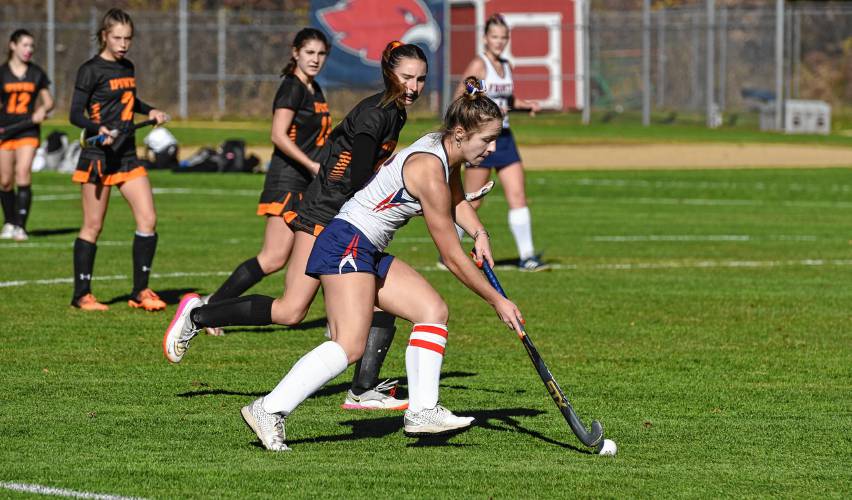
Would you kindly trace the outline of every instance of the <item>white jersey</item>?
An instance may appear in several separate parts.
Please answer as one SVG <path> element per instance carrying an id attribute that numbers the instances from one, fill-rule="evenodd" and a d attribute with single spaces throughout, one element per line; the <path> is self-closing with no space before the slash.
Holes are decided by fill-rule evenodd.
<path id="1" fill-rule="evenodd" d="M 430 133 L 422 137 L 408 147 L 389 158 L 368 183 L 344 204 L 336 218 L 345 220 L 361 231 L 378 250 L 384 250 L 389 244 L 395 232 L 415 216 L 422 215 L 422 208 L 419 200 L 406 190 L 403 175 L 403 167 L 409 156 L 419 153 L 426 153 L 434 155 L 442 161 L 445 181 L 449 181 L 449 167 L 447 154 L 444 148 L 441 133 Z"/>
<path id="2" fill-rule="evenodd" d="M 496 103 L 504 112 L 502 128 L 509 128 L 508 112 L 510 99 L 514 93 L 513 84 L 513 80 L 510 65 L 507 61 L 503 60 L 502 65 L 503 74 L 502 78 L 492 64 L 491 60 L 483 53 L 480 57 L 484 62 L 486 70 L 485 78 L 486 90 L 486 95 Z"/>

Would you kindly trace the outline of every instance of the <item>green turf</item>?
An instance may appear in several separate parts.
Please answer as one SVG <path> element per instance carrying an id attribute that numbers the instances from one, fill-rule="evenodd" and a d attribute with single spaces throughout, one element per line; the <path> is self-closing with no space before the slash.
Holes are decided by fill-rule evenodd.
<path id="1" fill-rule="evenodd" d="M 835 133 L 827 136 L 815 135 L 788 135 L 770 132 L 760 132 L 755 124 L 744 118 L 740 126 L 727 126 L 712 130 L 706 128 L 701 120 L 692 117 L 674 125 L 659 124 L 664 115 L 656 116 L 651 127 L 642 127 L 638 115 L 616 117 L 610 122 L 602 122 L 603 116 L 596 115 L 591 125 L 583 126 L 579 114 L 544 113 L 534 118 L 519 112 L 512 115 L 513 130 L 519 144 L 533 145 L 550 144 L 622 144 L 645 143 L 784 143 L 847 146 L 852 147 L 852 135 L 835 127 Z M 268 121 L 206 122 L 183 122 L 177 121 L 167 125 L 183 147 L 216 146 L 225 140 L 235 138 L 245 140 L 249 145 L 266 146 L 270 145 Z M 413 117 L 404 129 L 400 140 L 404 144 L 411 143 L 424 133 L 436 130 L 440 124 L 432 118 Z M 57 129 L 64 131 L 76 139 L 80 130 L 61 120 L 51 120 L 42 129 L 44 134 Z M 140 145 L 144 132 L 139 132 Z"/>
<path id="2" fill-rule="evenodd" d="M 404 438 L 399 413 L 352 413 L 339 409 L 352 369 L 307 401 L 287 422 L 291 454 L 263 452 L 239 416 L 239 407 L 270 390 L 300 355 L 323 340 L 323 300 L 314 305 L 305 328 L 232 328 L 224 338 L 199 337 L 181 365 L 169 366 L 161 352 L 161 336 L 173 312 L 151 314 L 128 309 L 121 296 L 129 291 L 131 215 L 120 197 L 113 200 L 99 246 L 96 276 L 121 278 L 93 282 L 97 296 L 114 304 L 108 313 L 84 313 L 67 307 L 72 285 L 31 282 L 71 277 L 71 243 L 81 218 L 75 187 L 59 174 L 36 174 L 30 244 L 0 243 L 0 357 L 2 393 L 0 479 L 94 492 L 148 497 L 547 498 L 584 497 L 849 497 L 852 456 L 852 338 L 849 307 L 852 300 L 850 169 L 621 172 L 530 172 L 528 183 L 537 244 L 558 269 L 534 275 L 499 269 L 504 286 L 526 315 L 529 331 L 583 419 L 599 418 L 621 449 L 614 460 L 583 453 L 544 390 L 517 339 L 498 322 L 489 308 L 446 273 L 432 270 L 436 255 L 420 220 L 403 229 L 390 250 L 423 271 L 451 306 L 450 338 L 440 396 L 457 413 L 477 416 L 478 426 L 448 439 L 429 441 Z M 173 303 L 185 290 L 212 291 L 232 268 L 259 248 L 263 221 L 253 215 L 261 176 L 174 175 L 156 172 L 151 179 L 157 188 L 193 188 L 194 194 L 157 194 L 160 241 L 154 272 L 203 274 L 153 278 L 152 285 Z M 499 260 L 515 257 L 501 192 L 493 192 L 482 211 Z M 402 320 L 383 375 L 404 378 L 403 350 L 409 325 Z M 271 295 L 281 292 L 281 276 L 267 278 L 255 291 Z"/>

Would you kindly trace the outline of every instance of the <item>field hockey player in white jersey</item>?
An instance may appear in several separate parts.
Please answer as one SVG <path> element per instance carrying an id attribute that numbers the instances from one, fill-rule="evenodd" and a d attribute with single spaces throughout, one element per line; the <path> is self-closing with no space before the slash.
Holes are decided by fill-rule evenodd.
<path id="1" fill-rule="evenodd" d="M 431 435 L 457 431 L 470 426 L 474 418 L 457 416 L 439 404 L 439 378 L 447 341 L 448 306 L 435 290 L 412 266 L 384 252 L 395 232 L 413 217 L 421 214 L 446 266 L 460 281 L 490 304 L 507 327 L 520 332 L 521 314 L 515 304 L 501 296 L 488 283 L 458 242 L 454 222 L 471 234 L 475 242 L 475 259 L 493 262 L 488 235 L 470 204 L 466 200 L 459 169 L 463 163 L 479 164 L 493 151 L 501 129 L 502 111 L 484 93 L 483 85 L 472 77 L 466 80 L 466 92 L 448 107 L 442 131 L 428 134 L 387 160 L 375 176 L 347 202 L 318 237 L 307 264 L 306 274 L 319 277 L 323 288 L 331 338 L 303 356 L 269 394 L 242 408 L 242 416 L 268 450 L 286 451 L 284 420 L 308 397 L 363 356 L 375 305 L 414 324 L 405 355 L 410 404 L 404 415 L 404 432 L 409 435 Z"/>
<path id="2" fill-rule="evenodd" d="M 465 170 L 464 183 L 467 190 L 474 191 L 485 185 L 494 169 L 502 185 L 509 209 L 508 223 L 515 240 L 519 257 L 518 268 L 523 271 L 541 271 L 549 268 L 536 253 L 533 241 L 531 217 L 526 198 L 524 169 L 509 123 L 508 110 L 528 110 L 532 116 L 540 109 L 537 102 L 515 98 L 511 64 L 501 56 L 509 40 L 509 27 L 501 14 L 494 14 L 486 21 L 484 39 L 485 50 L 469 63 L 464 73 L 485 80 L 486 94 L 502 108 L 503 113 L 502 130 L 498 138 L 495 152 L 479 165 L 468 165 Z M 465 90 L 463 81 L 455 92 L 460 96 Z M 471 202 L 477 210 L 482 200 Z"/>

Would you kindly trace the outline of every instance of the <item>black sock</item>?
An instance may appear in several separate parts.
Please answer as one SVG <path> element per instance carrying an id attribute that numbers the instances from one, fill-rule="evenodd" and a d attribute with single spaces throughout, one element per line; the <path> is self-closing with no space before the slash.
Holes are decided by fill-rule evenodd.
<path id="1" fill-rule="evenodd" d="M 274 298 L 260 295 L 248 295 L 248 296 L 233 298 L 196 308 L 191 312 L 190 318 L 197 327 L 256 326 L 264 326 L 272 324 L 271 311 Z"/>
<path id="2" fill-rule="evenodd" d="M 395 317 L 383 311 L 376 311 L 374 314 L 364 353 L 361 359 L 357 362 L 351 386 L 351 390 L 355 395 L 359 395 L 375 387 L 378 383 L 378 376 L 389 348 L 392 342 L 396 329 L 394 325 Z"/>
<path id="3" fill-rule="evenodd" d="M 158 237 L 156 233 L 149 235 L 143 235 L 137 232 L 135 235 L 133 243 L 133 278 L 134 286 L 131 295 L 135 299 L 140 292 L 148 287 L 148 282 L 152 264 L 157 245 Z"/>
<path id="4" fill-rule="evenodd" d="M 265 275 L 256 257 L 253 257 L 240 264 L 220 287 L 208 300 L 208 304 L 212 304 L 224 300 L 241 296 L 245 292 L 263 279 Z"/>
<path id="5" fill-rule="evenodd" d="M 15 210 L 17 217 L 16 225 L 25 228 L 30 210 L 32 199 L 32 191 L 30 185 L 22 186 L 18 185 L 15 206 Z"/>
<path id="6" fill-rule="evenodd" d="M 73 261 L 74 271 L 74 294 L 72 300 L 72 305 L 76 305 L 77 300 L 81 297 L 91 292 L 90 286 L 91 282 L 95 257 L 97 248 L 96 244 L 77 238 L 74 243 Z"/>
<path id="7" fill-rule="evenodd" d="M 14 224 L 15 220 L 14 211 L 15 199 L 14 190 L 4 191 L 0 190 L 0 204 L 2 204 L 2 208 L 4 216 L 4 223 Z"/>

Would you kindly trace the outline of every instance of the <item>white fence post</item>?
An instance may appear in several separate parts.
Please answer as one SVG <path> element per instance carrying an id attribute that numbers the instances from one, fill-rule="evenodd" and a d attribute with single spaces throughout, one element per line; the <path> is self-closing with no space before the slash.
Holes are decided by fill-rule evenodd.
<path id="1" fill-rule="evenodd" d="M 179 115 L 182 119 L 186 119 L 188 115 L 188 42 L 188 23 L 187 0 L 180 0 L 179 5 L 179 74 L 178 83 L 179 87 L 178 91 L 179 97 Z"/>
<path id="2" fill-rule="evenodd" d="M 217 34 L 217 80 L 218 108 L 220 117 L 225 114 L 226 102 L 226 90 L 225 86 L 226 64 L 226 56 L 227 18 L 227 10 L 221 6 L 218 11 Z"/>

